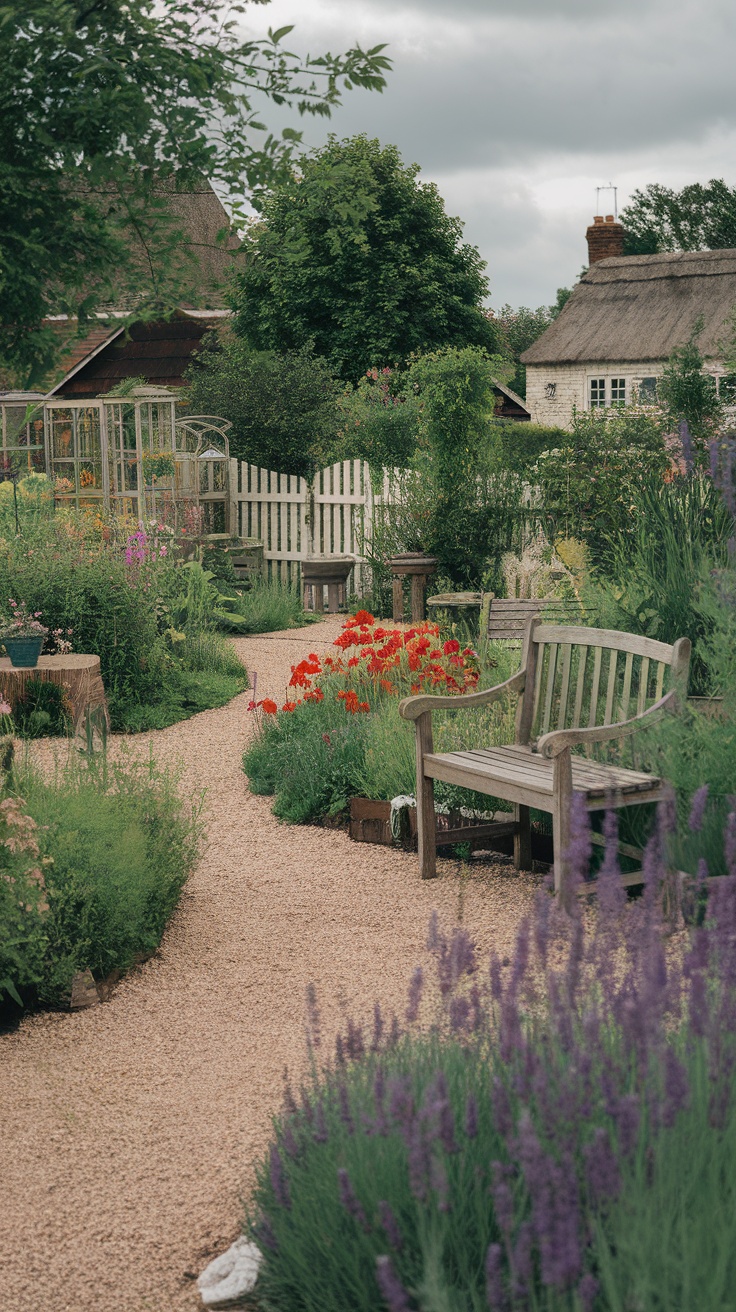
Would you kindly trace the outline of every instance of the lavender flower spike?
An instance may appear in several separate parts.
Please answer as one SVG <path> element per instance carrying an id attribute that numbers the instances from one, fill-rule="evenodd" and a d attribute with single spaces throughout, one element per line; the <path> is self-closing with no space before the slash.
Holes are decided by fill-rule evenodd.
<path id="1" fill-rule="evenodd" d="M 398 1223 L 388 1202 L 379 1200 L 378 1207 L 379 1216 L 381 1225 L 392 1247 L 396 1252 L 400 1252 L 403 1246 L 403 1238 Z"/>
<path id="2" fill-rule="evenodd" d="M 392 1265 L 389 1257 L 385 1255 L 379 1255 L 376 1259 L 376 1276 L 380 1292 L 390 1312 L 411 1312 L 410 1304 L 408 1296 Z"/>
<path id="3" fill-rule="evenodd" d="M 272 1143 L 270 1151 L 270 1181 L 276 1201 L 288 1211 L 291 1207 L 291 1201 L 287 1182 L 283 1167 L 283 1163 L 277 1147 Z"/>
<path id="4" fill-rule="evenodd" d="M 366 1233 L 370 1233 L 370 1227 L 364 1210 L 353 1189 L 347 1170 L 340 1167 L 337 1171 L 340 1200 L 344 1208 L 358 1223 Z"/>
<path id="5" fill-rule="evenodd" d="M 487 1251 L 485 1264 L 486 1286 L 486 1294 L 489 1308 L 494 1312 L 505 1307 L 505 1301 L 502 1278 L 502 1250 L 499 1244 L 495 1243 L 490 1245 Z"/>
<path id="6" fill-rule="evenodd" d="M 408 1002 L 406 1014 L 406 1019 L 407 1023 L 411 1024 L 417 1021 L 423 988 L 423 971 L 421 966 L 417 966 L 413 973 L 409 989 Z"/>
<path id="7" fill-rule="evenodd" d="M 689 827 L 692 833 L 696 833 L 701 832 L 702 828 L 709 790 L 709 785 L 706 783 L 699 788 L 692 797 L 690 814 L 689 819 Z"/>

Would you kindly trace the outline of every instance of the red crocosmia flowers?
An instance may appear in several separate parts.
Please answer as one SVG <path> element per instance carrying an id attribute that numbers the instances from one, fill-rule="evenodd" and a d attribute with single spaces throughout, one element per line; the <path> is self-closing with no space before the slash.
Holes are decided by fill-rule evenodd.
<path id="1" fill-rule="evenodd" d="M 352 668 L 357 667 L 360 663 L 360 657 L 355 656 L 348 659 L 348 666 Z"/>
<path id="2" fill-rule="evenodd" d="M 277 704 L 271 699 L 265 698 L 259 704 L 265 714 L 276 714 L 278 710 Z"/>
<path id="3" fill-rule="evenodd" d="M 286 701 L 282 707 L 282 711 L 287 712 L 293 712 L 296 708 L 297 703 Z"/>

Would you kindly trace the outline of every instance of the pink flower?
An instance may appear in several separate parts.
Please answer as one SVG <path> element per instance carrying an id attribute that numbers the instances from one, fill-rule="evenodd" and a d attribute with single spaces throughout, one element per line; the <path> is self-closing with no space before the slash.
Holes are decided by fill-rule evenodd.
<path id="1" fill-rule="evenodd" d="M 0 715 L 7 715 L 11 714 L 11 706 L 6 702 L 4 700 L 0 700 Z"/>

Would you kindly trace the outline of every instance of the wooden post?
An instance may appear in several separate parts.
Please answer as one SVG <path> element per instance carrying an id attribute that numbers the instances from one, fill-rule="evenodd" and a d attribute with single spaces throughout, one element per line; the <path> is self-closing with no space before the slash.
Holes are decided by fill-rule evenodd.
<path id="1" fill-rule="evenodd" d="M 569 908 L 571 894 L 568 852 L 570 844 L 570 811 L 573 793 L 572 784 L 572 766 L 571 749 L 567 748 L 554 758 L 553 767 L 553 832 L 554 854 L 554 882 L 555 892 L 564 908 Z"/>
<path id="2" fill-rule="evenodd" d="M 514 863 L 516 870 L 532 870 L 530 809 L 527 805 L 514 804 L 514 820 L 517 828 L 514 834 Z"/>
<path id="3" fill-rule="evenodd" d="M 420 622 L 424 620 L 425 616 L 425 595 L 427 575 L 413 574 L 411 577 L 411 618 L 412 622 Z"/>
<path id="4" fill-rule="evenodd" d="M 420 874 L 423 879 L 436 877 L 436 828 L 433 779 L 424 775 L 424 756 L 433 752 L 433 738 L 431 712 L 427 710 L 416 719 L 416 784 L 418 847 Z"/>
<path id="5" fill-rule="evenodd" d="M 392 589 L 392 617 L 394 622 L 402 622 L 404 618 L 403 575 L 394 575 Z"/>

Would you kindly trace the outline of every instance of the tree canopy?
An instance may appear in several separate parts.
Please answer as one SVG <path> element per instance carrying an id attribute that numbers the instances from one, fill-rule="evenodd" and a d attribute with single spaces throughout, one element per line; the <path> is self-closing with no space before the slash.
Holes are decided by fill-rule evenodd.
<path id="1" fill-rule="evenodd" d="M 0 2 L 0 120 L 0 357 L 5 367 L 28 378 L 45 372 L 58 340 L 40 321 L 51 314 L 68 314 L 82 322 L 126 286 L 136 304 L 167 308 L 166 269 L 176 245 L 159 190 L 174 174 L 181 184 L 201 175 L 256 204 L 261 193 L 289 173 L 301 134 L 290 126 L 276 137 L 261 117 L 270 104 L 293 106 L 298 113 L 328 114 L 351 85 L 381 90 L 389 63 L 380 47 L 301 59 L 282 45 L 292 27 L 284 27 L 260 39 L 243 40 L 237 23 L 247 4 L 222 0 L 24 0 L 23 4 Z M 141 287 L 141 266 L 129 257 L 130 230 L 151 243 L 153 280 Z"/>
<path id="2" fill-rule="evenodd" d="M 216 414 L 231 421 L 230 455 L 268 469 L 309 478 L 328 461 L 345 419 L 339 404 L 343 389 L 331 375 L 325 361 L 307 351 L 292 351 L 280 355 L 271 351 L 252 351 L 242 340 L 229 333 L 223 339 L 211 333 L 189 367 L 188 398 L 191 412 Z"/>
<path id="3" fill-rule="evenodd" d="M 498 331 L 480 308 L 488 287 L 478 249 L 462 242 L 462 222 L 447 215 L 436 185 L 418 181 L 419 165 L 404 165 L 397 149 L 361 135 L 344 141 L 331 136 L 327 145 L 305 157 L 292 177 L 265 200 L 260 221 L 253 223 L 245 240 L 245 264 L 233 300 L 236 330 L 255 349 L 293 350 L 312 345 L 338 376 L 354 382 L 371 368 L 396 365 L 416 351 L 473 344 L 495 351 Z"/>
<path id="4" fill-rule="evenodd" d="M 730 188 L 723 179 L 714 179 L 706 184 L 690 184 L 677 191 L 655 183 L 634 192 L 629 205 L 622 210 L 620 218 L 625 230 L 624 249 L 625 254 L 650 254 L 662 251 L 683 251 L 728 248 L 736 248 L 736 188 Z"/>

